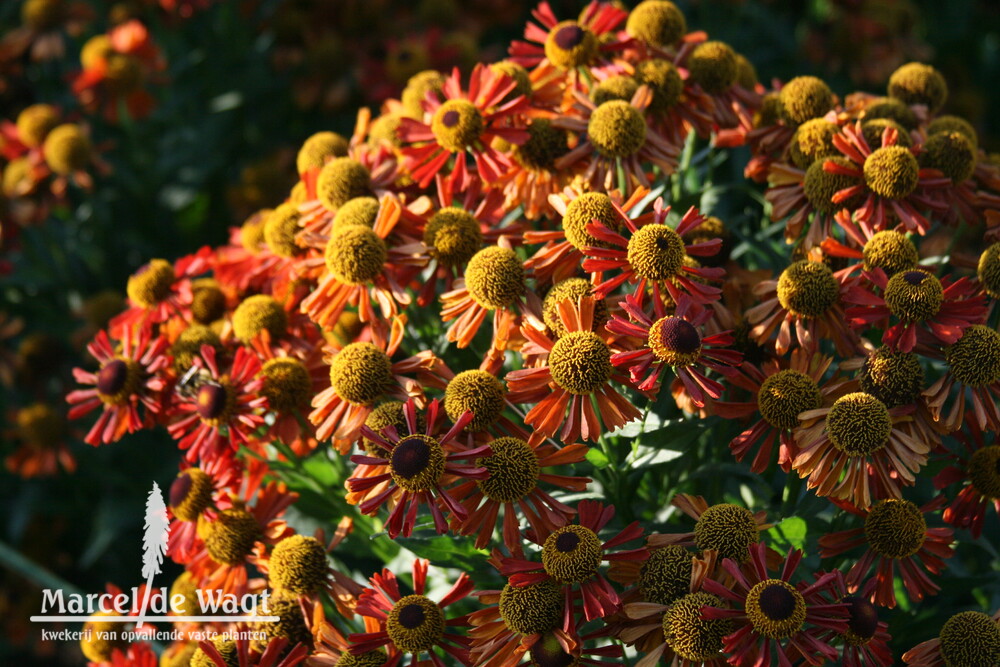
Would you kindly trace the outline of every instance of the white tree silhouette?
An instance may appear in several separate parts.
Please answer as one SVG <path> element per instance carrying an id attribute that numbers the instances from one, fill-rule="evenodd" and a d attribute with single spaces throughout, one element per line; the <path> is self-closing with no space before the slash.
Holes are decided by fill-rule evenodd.
<path id="1" fill-rule="evenodd" d="M 154 576 L 160 573 L 160 569 L 167 547 L 169 531 L 169 521 L 161 490 L 154 481 L 146 503 L 143 545 L 143 558 L 142 575 L 146 580 L 146 587 L 139 613 L 139 618 L 136 629 L 142 628 L 152 586 Z"/>

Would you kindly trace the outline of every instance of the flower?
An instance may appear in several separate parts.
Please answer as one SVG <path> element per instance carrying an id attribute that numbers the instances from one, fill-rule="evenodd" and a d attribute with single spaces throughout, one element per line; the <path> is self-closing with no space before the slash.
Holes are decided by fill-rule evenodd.
<path id="1" fill-rule="evenodd" d="M 166 385 L 160 372 L 169 364 L 165 353 L 169 343 L 164 337 L 154 336 L 148 328 L 125 330 L 123 339 L 115 346 L 104 331 L 99 331 L 86 349 L 101 366 L 96 373 L 74 368 L 74 377 L 79 384 L 92 385 L 92 389 L 79 389 L 67 394 L 67 401 L 72 407 L 69 412 L 70 419 L 76 419 L 98 408 L 103 408 L 99 417 L 84 439 L 88 444 L 96 446 L 117 441 L 127 433 L 133 433 L 149 423 L 151 415 L 160 413 L 162 408 L 161 393 Z M 144 407 L 146 414 L 140 416 L 139 405 Z"/>
<path id="2" fill-rule="evenodd" d="M 428 350 L 395 362 L 390 359 L 397 351 L 402 343 L 406 321 L 405 316 L 392 319 L 387 336 L 380 327 L 369 327 L 369 338 L 344 345 L 334 344 L 324 348 L 330 375 L 330 386 L 313 396 L 311 404 L 313 409 L 308 418 L 316 428 L 315 438 L 322 441 L 333 437 L 335 447 L 345 455 L 359 436 L 360 430 L 375 407 L 375 402 L 384 396 L 404 401 L 412 397 L 422 397 L 424 387 L 445 386 L 439 375 L 440 360 Z"/>
<path id="3" fill-rule="evenodd" d="M 193 390 L 187 395 L 181 394 L 171 407 L 168 415 L 174 419 L 168 427 L 171 436 L 178 440 L 178 448 L 187 450 L 186 459 L 191 462 L 208 461 L 222 455 L 228 450 L 235 451 L 242 444 L 248 444 L 255 430 L 264 424 L 262 413 L 267 408 L 267 398 L 259 394 L 264 380 L 257 377 L 261 367 L 259 359 L 245 348 L 238 348 L 228 372 L 222 372 L 215 349 L 208 345 L 202 345 L 200 356 L 195 359 L 188 377 L 196 378 Z"/>
<path id="4" fill-rule="evenodd" d="M 118 119 L 119 100 L 123 100 L 130 115 L 134 118 L 142 118 L 149 114 L 155 104 L 153 97 L 144 87 L 146 81 L 153 80 L 155 72 L 165 69 L 165 64 L 147 29 L 140 21 L 133 19 L 114 27 L 105 35 L 97 35 L 86 42 L 80 56 L 83 69 L 73 80 L 73 90 L 84 107 L 92 111 L 101 110 L 108 122 L 115 123 Z"/>
<path id="5" fill-rule="evenodd" d="M 305 260 L 308 266 L 323 266 L 318 283 L 311 293 L 301 301 L 301 310 L 321 328 L 331 328 L 349 305 L 356 306 L 361 322 L 377 322 L 379 319 L 372 307 L 372 300 L 379 304 L 383 320 L 389 320 L 398 313 L 398 307 L 410 304 L 410 296 L 398 282 L 403 268 L 420 267 L 426 265 L 425 246 L 414 239 L 405 239 L 400 243 L 389 243 L 388 238 L 400 219 L 402 207 L 398 199 L 388 196 L 383 199 L 373 227 L 362 225 L 344 225 L 333 229 L 328 237 L 316 233 L 310 242 L 314 247 L 323 249 L 323 260 L 317 257 Z"/>
<path id="6" fill-rule="evenodd" d="M 54 475 L 58 472 L 60 467 L 68 473 L 76 471 L 76 461 L 67 446 L 67 429 L 64 417 L 46 403 L 34 403 L 17 411 L 14 416 L 14 424 L 9 434 L 20 441 L 20 446 L 5 458 L 5 467 L 11 472 L 25 478 Z"/>
<path id="7" fill-rule="evenodd" d="M 583 616 L 586 621 L 610 615 L 618 609 L 620 602 L 619 595 L 599 571 L 602 561 L 641 560 L 648 555 L 645 547 L 614 552 L 610 550 L 641 537 L 644 531 L 637 522 L 633 522 L 611 539 L 602 542 L 597 534 L 614 518 L 615 508 L 590 500 L 583 500 L 577 506 L 579 523 L 566 525 L 546 535 L 534 535 L 531 539 L 542 547 L 540 564 L 517 556 L 500 558 L 500 573 L 508 577 L 511 586 L 522 587 L 552 580 L 564 589 L 564 603 L 561 630 L 572 637 L 575 633 L 573 608 L 577 584 L 583 604 Z"/>
<path id="8" fill-rule="evenodd" d="M 635 286 L 634 293 L 641 304 L 648 288 L 652 288 L 653 299 L 666 302 L 667 297 L 676 302 L 682 293 L 688 294 L 696 303 L 705 304 L 715 300 L 722 291 L 718 288 L 703 283 L 721 279 L 725 273 L 722 268 L 703 268 L 690 262 L 688 258 L 715 255 L 722 246 L 721 238 L 689 244 L 681 237 L 701 225 L 708 219 L 692 206 L 682 217 L 675 228 L 666 224 L 666 218 L 672 207 L 664 208 L 662 196 L 655 201 L 652 217 L 632 219 L 612 202 L 619 219 L 615 222 L 625 227 L 620 233 L 600 220 L 591 221 L 584 230 L 598 241 L 584 250 L 588 258 L 583 261 L 583 270 L 596 273 L 617 269 L 620 273 L 612 278 L 600 279 L 595 289 L 595 295 L 600 298 L 607 296 L 612 290 L 626 282 Z"/>
<path id="9" fill-rule="evenodd" d="M 776 360 L 767 360 L 762 369 L 747 363 L 743 364 L 739 373 L 727 377 L 728 384 L 751 391 L 754 398 L 743 402 L 710 401 L 712 413 L 725 418 L 733 418 L 759 415 L 758 419 L 730 442 L 730 449 L 737 461 L 742 461 L 756 444 L 761 444 L 750 466 L 753 472 L 762 473 L 771 462 L 775 441 L 778 442 L 777 464 L 788 473 L 798 452 L 793 433 L 799 426 L 799 414 L 822 407 L 842 387 L 843 381 L 836 378 L 823 382 L 823 378 L 834 359 L 800 348 L 794 348 L 787 363 Z"/>
<path id="10" fill-rule="evenodd" d="M 606 60 L 604 54 L 619 51 L 626 45 L 617 39 L 614 30 L 628 17 L 628 12 L 609 3 L 592 0 L 584 9 L 577 21 L 571 20 L 559 21 L 548 2 L 542 1 L 531 14 L 539 24 L 528 22 L 523 35 L 528 42 L 513 41 L 509 51 L 513 62 L 529 68 L 553 66 L 559 70 L 569 72 L 569 82 L 574 82 L 579 77 L 590 77 L 590 67 Z"/>
<path id="11" fill-rule="evenodd" d="M 849 356 L 857 344 L 856 335 L 847 327 L 841 301 L 842 287 L 826 264 L 817 261 L 799 260 L 784 270 L 777 280 L 764 281 L 754 288 L 754 293 L 763 300 L 747 312 L 746 317 L 753 326 L 751 333 L 755 339 L 764 344 L 777 329 L 778 335 L 774 343 L 777 354 L 784 354 L 791 348 L 793 331 L 799 345 L 809 350 L 817 351 L 821 339 L 831 339 L 840 355 Z"/>
<path id="12" fill-rule="evenodd" d="M 985 325 L 977 324 L 967 328 L 958 341 L 944 349 L 944 357 L 948 371 L 933 385 L 922 393 L 936 421 L 943 419 L 943 424 L 951 431 L 959 430 L 966 409 L 966 389 L 972 396 L 972 413 L 979 428 L 995 431 L 1000 430 L 1000 410 L 995 399 L 1000 393 L 1000 333 Z M 944 414 L 944 404 L 954 391 L 957 397 L 948 413 Z"/>
<path id="13" fill-rule="evenodd" d="M 947 277 L 940 280 L 928 271 L 916 268 L 898 272 L 890 277 L 880 268 L 862 273 L 863 279 L 881 291 L 877 292 L 857 282 L 851 284 L 843 295 L 843 301 L 851 305 L 846 310 L 850 325 L 857 329 L 873 326 L 884 330 L 882 343 L 908 353 L 917 345 L 919 334 L 930 333 L 928 344 L 954 344 L 968 327 L 982 322 L 986 311 L 983 296 L 978 294 L 974 284 L 966 277 L 953 281 Z M 888 326 L 890 316 L 899 321 L 896 325 Z"/>
<path id="14" fill-rule="evenodd" d="M 362 513 L 371 515 L 387 502 L 392 508 L 385 528 L 392 539 L 401 534 L 405 537 L 411 536 L 419 506 L 424 503 L 432 515 L 436 531 L 441 535 L 447 531 L 448 525 L 438 505 L 439 501 L 456 520 L 464 521 L 469 514 L 445 486 L 457 478 L 483 480 L 489 476 L 488 469 L 479 464 L 463 464 L 458 461 L 489 456 L 491 452 L 489 445 L 468 449 L 456 447 L 457 437 L 473 418 L 472 413 L 467 412 L 442 434 L 439 416 L 439 401 L 433 400 L 427 408 L 427 424 L 423 434 L 419 432 L 415 402 L 411 399 L 404 404 L 403 410 L 408 433 L 402 436 L 393 425 L 386 426 L 379 434 L 366 426 L 360 427 L 361 434 L 385 452 L 377 456 L 357 455 L 351 457 L 352 462 L 377 468 L 379 472 L 370 475 L 354 476 L 346 482 L 350 492 L 368 492 L 359 508 Z"/>
<path id="15" fill-rule="evenodd" d="M 985 613 L 977 611 L 964 611 L 950 617 L 943 625 L 938 637 L 920 644 L 904 654 L 902 658 L 905 663 L 914 667 L 948 667 L 960 665 L 984 665 L 995 664 L 1000 658 L 1000 611 L 991 617 Z"/>
<path id="16" fill-rule="evenodd" d="M 703 497 L 677 493 L 671 501 L 672 505 L 696 521 L 693 531 L 676 534 L 652 534 L 648 542 L 651 549 L 673 545 L 697 548 L 702 551 L 714 550 L 720 558 L 730 559 L 742 565 L 751 561 L 751 547 L 758 542 L 760 532 L 772 527 L 766 523 L 766 512 L 760 511 L 755 513 L 741 506 L 729 503 L 721 503 L 709 506 Z"/>
<path id="17" fill-rule="evenodd" d="M 843 633 L 849 629 L 848 604 L 830 603 L 822 594 L 834 584 L 836 574 L 830 573 L 820 576 L 811 585 L 803 581 L 792 584 L 792 578 L 804 555 L 798 550 L 789 550 L 778 578 L 770 578 L 766 559 L 767 547 L 759 542 L 749 551 L 753 568 L 740 568 L 737 563 L 728 558 L 723 561 L 723 570 L 735 581 L 731 588 L 710 577 L 703 582 L 703 590 L 734 606 L 733 609 L 706 606 L 702 608 L 702 619 L 730 619 L 737 629 L 722 640 L 731 665 L 742 667 L 771 663 L 772 650 L 781 664 L 791 664 L 790 658 L 798 654 L 810 665 L 821 665 L 827 660 L 836 660 L 838 652 L 822 638 L 825 632 Z"/>
<path id="18" fill-rule="evenodd" d="M 507 74 L 480 64 L 471 71 L 468 92 L 462 90 L 458 67 L 440 88 L 444 98 L 441 102 L 435 97 L 425 97 L 422 101 L 425 112 L 431 115 L 430 124 L 411 118 L 401 118 L 398 134 L 404 145 L 400 150 L 406 167 L 421 188 L 427 187 L 450 159 L 455 158 L 448 180 L 460 189 L 466 188 L 471 179 L 466 167 L 465 154 L 470 151 L 475 162 L 477 176 L 488 183 L 494 183 L 510 165 L 509 158 L 491 145 L 497 137 L 514 144 L 523 144 L 529 137 L 528 132 L 515 122 L 516 117 L 529 109 L 529 100 L 522 95 L 504 100 L 517 86 L 517 82 Z"/>
<path id="19" fill-rule="evenodd" d="M 834 583 L 827 592 L 831 595 L 830 603 L 844 603 L 848 605 L 848 625 L 847 630 L 839 634 L 831 629 L 821 634 L 822 640 L 832 645 L 836 642 L 842 644 L 840 659 L 845 667 L 888 667 L 893 664 L 893 656 L 888 644 L 890 637 L 888 630 L 888 623 L 879 619 L 877 607 L 868 600 L 876 583 L 874 579 L 868 580 L 858 595 L 850 595 L 843 573 L 836 569 Z"/>
<path id="20" fill-rule="evenodd" d="M 610 190 L 615 184 L 624 194 L 630 194 L 637 187 L 652 187 L 643 165 L 651 164 L 658 168 L 662 176 L 671 174 L 676 170 L 680 148 L 661 134 L 646 111 L 653 100 L 653 93 L 648 86 L 642 85 L 629 100 L 613 99 L 597 104 L 579 91 L 573 92 L 576 102 L 569 112 L 552 120 L 553 126 L 580 134 L 580 141 L 575 147 L 553 163 L 558 170 L 570 168 L 583 160 L 587 160 L 582 176 L 593 188 Z"/>
<path id="21" fill-rule="evenodd" d="M 541 488 L 541 482 L 568 491 L 583 492 L 591 480 L 584 477 L 558 475 L 551 472 L 542 472 L 544 468 L 583 462 L 588 448 L 581 444 L 574 444 L 558 449 L 552 444 L 506 436 L 488 441 L 491 453 L 475 461 L 476 465 L 484 467 L 490 473 L 486 479 L 463 481 L 450 492 L 468 510 L 468 515 L 457 531 L 462 535 L 477 534 L 475 548 L 484 548 L 492 539 L 501 507 L 504 513 L 502 532 L 504 544 L 513 552 L 521 546 L 519 514 L 525 518 L 531 530 L 538 534 L 549 533 L 568 521 L 574 510 Z"/>
<path id="22" fill-rule="evenodd" d="M 925 234 L 931 224 L 917 209 L 929 209 L 938 213 L 946 212 L 947 208 L 933 193 L 951 182 L 935 169 L 922 169 L 917 159 L 918 147 L 905 147 L 899 144 L 899 133 L 895 128 L 887 127 L 881 137 L 881 144 L 872 148 L 864 136 L 861 120 L 852 125 L 846 125 L 833 139 L 834 146 L 851 162 L 849 166 L 828 158 L 823 164 L 823 171 L 856 179 L 857 183 L 836 192 L 831 199 L 835 203 L 842 203 L 854 197 L 863 197 L 863 202 L 856 210 L 856 220 L 876 231 L 890 228 L 891 215 L 907 230 Z"/>
<path id="23" fill-rule="evenodd" d="M 544 356 L 535 367 L 508 372 L 506 378 L 510 392 L 509 400 L 514 403 L 537 403 L 525 416 L 525 422 L 547 438 L 556 434 L 565 444 L 580 439 L 595 441 L 603 428 L 613 430 L 642 416 L 637 408 L 610 385 L 611 380 L 627 384 L 625 377 L 617 377 L 612 362 L 611 337 L 605 332 L 594 332 L 595 303 L 591 297 L 583 296 L 574 304 L 564 301 L 558 307 L 565 333 L 558 337 L 546 333 L 537 321 L 527 320 L 520 330 L 527 341 L 521 350 L 522 354 Z"/>
<path id="24" fill-rule="evenodd" d="M 485 319 L 488 311 L 493 311 L 493 350 L 505 350 L 510 337 L 516 330 L 516 309 L 525 297 L 526 290 L 524 265 L 512 248 L 508 237 L 500 237 L 497 245 L 484 247 L 470 259 L 465 269 L 464 277 L 455 281 L 454 289 L 441 295 L 442 308 L 441 317 L 443 322 L 452 322 L 447 331 L 447 340 L 458 344 L 460 348 L 468 347 Z"/>
<path id="25" fill-rule="evenodd" d="M 903 584 L 910 598 L 918 601 L 937 592 L 940 588 L 924 573 L 939 574 L 945 565 L 944 560 L 953 556 L 952 528 L 929 528 L 924 515 L 941 507 L 946 501 L 942 496 L 919 508 L 911 502 L 903 499 L 890 499 L 878 501 L 865 511 L 849 503 L 837 503 L 840 507 L 865 519 L 865 527 L 827 534 L 819 539 L 822 559 L 834 557 L 867 543 L 865 554 L 854 563 L 847 575 L 848 590 L 853 593 L 859 589 L 862 580 L 875 564 L 875 578 L 877 585 L 867 598 L 880 606 L 896 607 L 894 580 L 897 563 L 901 573 Z"/>
<path id="26" fill-rule="evenodd" d="M 626 336 L 636 337 L 646 342 L 638 349 L 619 352 L 612 355 L 611 362 L 615 367 L 627 367 L 632 380 L 640 391 L 655 391 L 660 383 L 660 376 L 666 367 L 672 367 L 696 406 L 703 407 L 708 397 L 716 399 L 722 395 L 723 386 L 707 377 L 696 367 L 701 366 L 727 375 L 742 363 L 742 354 L 734 350 L 716 349 L 733 345 L 734 340 L 728 331 L 705 336 L 698 329 L 713 315 L 711 310 L 698 308 L 687 295 L 681 295 L 673 314 L 667 314 L 664 304 L 658 300 L 653 301 L 654 319 L 646 314 L 634 296 L 627 295 L 620 305 L 629 319 L 616 314 L 607 325 L 609 331 Z"/>
<path id="27" fill-rule="evenodd" d="M 463 665 L 469 665 L 468 639 L 448 629 L 467 625 L 465 617 L 446 618 L 444 609 L 468 596 L 475 586 L 467 574 L 462 573 L 440 602 L 436 603 L 425 596 L 428 561 L 417 558 L 413 564 L 413 580 L 414 594 L 402 596 L 396 576 L 386 568 L 371 577 L 371 586 L 361 594 L 356 611 L 372 630 L 364 633 L 356 633 L 349 636 L 351 655 L 359 656 L 383 647 L 387 648 L 389 654 L 382 667 L 396 667 L 408 653 L 417 661 L 421 653 L 429 653 L 434 664 L 443 664 L 434 651 L 436 647 Z"/>
<path id="28" fill-rule="evenodd" d="M 948 455 L 954 463 L 941 470 L 934 478 L 934 484 L 937 489 L 943 489 L 961 481 L 962 486 L 943 513 L 944 520 L 955 527 L 968 529 L 973 537 L 978 539 L 982 532 L 988 506 L 992 504 L 1000 515 L 1000 444 L 986 444 L 984 434 L 972 414 L 968 414 L 964 421 L 965 428 L 954 435 L 963 446 L 963 453 Z"/>
<path id="29" fill-rule="evenodd" d="M 861 506 L 870 506 L 872 498 L 901 498 L 901 485 L 914 485 L 916 473 L 926 464 L 931 444 L 897 425 L 908 419 L 914 408 L 907 406 L 889 408 L 876 396 L 860 391 L 842 395 L 830 406 L 807 411 L 799 415 L 800 427 L 795 436 L 799 451 L 792 462 L 793 469 L 803 478 L 808 477 L 808 487 L 816 490 L 817 495 L 846 500 Z"/>

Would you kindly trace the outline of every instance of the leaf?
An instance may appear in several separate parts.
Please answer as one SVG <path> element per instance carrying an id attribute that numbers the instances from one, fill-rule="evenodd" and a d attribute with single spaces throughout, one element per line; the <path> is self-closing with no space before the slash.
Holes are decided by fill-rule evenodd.
<path id="1" fill-rule="evenodd" d="M 803 549 L 805 544 L 807 531 L 807 525 L 805 521 L 798 517 L 787 517 L 778 524 L 768 530 L 768 534 L 773 541 L 773 545 L 788 548 Z"/>
<path id="2" fill-rule="evenodd" d="M 602 469 L 607 467 L 610 463 L 608 458 L 600 449 L 589 449 L 586 455 L 586 458 L 595 468 Z"/>
<path id="3" fill-rule="evenodd" d="M 456 539 L 450 536 L 443 535 L 432 537 L 424 537 L 416 536 L 408 538 L 397 537 L 395 543 L 438 566 L 463 569 L 470 572 L 482 568 L 488 556 L 489 551 L 474 549 L 472 538 L 462 539 Z"/>

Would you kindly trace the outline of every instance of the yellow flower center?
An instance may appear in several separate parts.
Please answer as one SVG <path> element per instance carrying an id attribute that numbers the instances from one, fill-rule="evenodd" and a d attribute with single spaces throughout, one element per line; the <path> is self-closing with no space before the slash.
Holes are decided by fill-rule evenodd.
<path id="1" fill-rule="evenodd" d="M 870 510 L 865 522 L 865 534 L 872 551 L 886 558 L 897 559 L 907 558 L 917 553 L 923 545 L 926 539 L 927 525 L 922 513 L 918 507 L 910 501 L 895 499 L 890 499 L 877 502 Z"/>
<path id="2" fill-rule="evenodd" d="M 611 351 L 605 342 L 591 331 L 575 331 L 565 334 L 556 341 L 549 355 L 548 364 L 553 381 L 560 387 L 575 395 L 588 395 L 600 388 L 611 376 L 613 369 L 610 361 Z"/>
<path id="3" fill-rule="evenodd" d="M 823 263 L 802 260 L 794 263 L 782 272 L 777 283 L 777 294 L 781 306 L 797 317 L 809 319 L 820 317 L 836 304 L 839 296 L 839 285 L 830 268 Z"/>
<path id="4" fill-rule="evenodd" d="M 589 120 L 587 130 L 588 137 L 599 153 L 607 158 L 625 158 L 635 155 L 645 143 L 647 129 L 645 120 L 641 112 L 626 101 L 620 100 L 610 100 L 597 107 L 592 113 Z"/>
<path id="5" fill-rule="evenodd" d="M 414 654 L 429 650 L 443 637 L 445 630 L 445 620 L 443 612 L 438 605 L 422 595 L 410 595 L 402 598 L 394 604 L 386 620 L 386 631 L 395 646 L 400 652 Z"/>
<path id="6" fill-rule="evenodd" d="M 448 151 L 455 152 L 460 152 L 477 143 L 484 129 L 484 124 L 482 116 L 477 108 L 471 103 L 465 100 L 453 99 L 445 102 L 436 110 L 431 123 L 431 128 L 439 144 Z"/>
<path id="7" fill-rule="evenodd" d="M 806 605 L 803 597 L 796 588 L 783 580 L 767 579 L 755 585 L 748 593 L 745 605 L 745 611 L 754 628 L 759 634 L 771 639 L 785 639 L 798 633 L 804 625 L 806 616 Z"/>
<path id="8" fill-rule="evenodd" d="M 542 559 L 545 572 L 559 583 L 574 583 L 586 581 L 596 574 L 602 558 L 602 543 L 596 534 L 586 527 L 571 524 L 555 530 L 545 540 L 542 551 Z"/>
<path id="9" fill-rule="evenodd" d="M 697 521 L 694 532 L 695 542 L 700 549 L 713 549 L 719 552 L 719 558 L 729 558 L 741 564 L 750 561 L 749 547 L 757 541 L 759 531 L 752 512 L 742 506 L 726 503 L 709 506 Z"/>

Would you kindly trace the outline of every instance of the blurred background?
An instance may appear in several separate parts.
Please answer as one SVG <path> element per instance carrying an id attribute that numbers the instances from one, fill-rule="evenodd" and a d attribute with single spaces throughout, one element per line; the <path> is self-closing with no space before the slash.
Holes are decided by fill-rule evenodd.
<path id="1" fill-rule="evenodd" d="M 323 128 L 350 135 L 358 108 L 398 95 L 410 76 L 428 68 L 469 70 L 476 62 L 502 59 L 511 40 L 520 37 L 534 4 L 517 0 L 136 0 L 129 2 L 6 0 L 0 4 L 0 147 L 3 158 L 0 252 L 0 455 L 5 461 L 0 480 L 0 665 L 78 665 L 84 662 L 77 646 L 40 642 L 39 627 L 27 621 L 39 609 L 41 586 L 93 592 L 112 582 L 127 588 L 137 583 L 144 499 L 151 479 L 171 479 L 180 455 L 167 434 L 145 431 L 112 446 L 94 448 L 82 443 L 82 425 L 65 421 L 65 394 L 73 388 L 71 368 L 82 363 L 85 343 L 123 306 L 125 279 L 150 257 L 174 258 L 208 244 L 217 245 L 252 212 L 282 202 L 294 181 L 295 150 L 308 135 Z M 678 1 L 692 29 L 704 30 L 751 58 L 763 83 L 808 73 L 823 77 L 841 97 L 854 89 L 882 93 L 890 72 L 911 59 L 931 63 L 944 73 L 951 89 L 946 112 L 962 115 L 974 124 L 988 153 L 1000 151 L 1000 8 L 996 0 L 706 0 Z M 24 109 L 39 102 L 55 106 L 63 121 L 81 127 L 93 148 L 81 179 L 27 176 L 18 152 L 25 131 L 16 120 Z M 104 87 L 92 87 L 86 49 L 111 37 L 130 40 L 120 72 L 104 73 Z M 552 0 L 557 16 L 575 17 L 583 2 Z M 902 634 L 903 647 L 927 638 Z"/>

